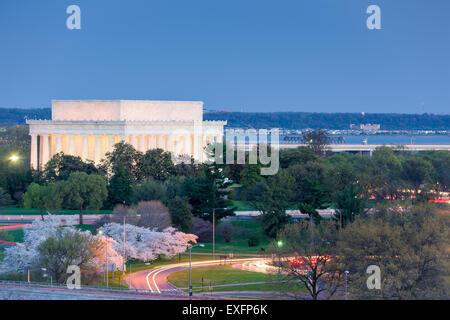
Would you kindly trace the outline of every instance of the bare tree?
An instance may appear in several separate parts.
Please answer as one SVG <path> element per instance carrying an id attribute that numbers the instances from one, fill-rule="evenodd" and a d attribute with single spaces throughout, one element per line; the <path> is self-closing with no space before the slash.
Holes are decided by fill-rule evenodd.
<path id="1" fill-rule="evenodd" d="M 139 218 L 137 225 L 140 226 L 153 229 L 154 228 L 160 230 L 160 231 L 170 226 L 171 226 L 171 217 L 168 209 L 161 201 L 157 200 L 147 201 L 139 202 L 136 208 L 136 213 Z"/>
<path id="2" fill-rule="evenodd" d="M 317 155 L 323 157 L 328 156 L 330 152 L 329 148 L 330 140 L 329 136 L 326 133 L 326 129 L 315 129 L 313 130 L 308 130 L 302 137 L 302 142 Z"/>
<path id="3" fill-rule="evenodd" d="M 292 286 L 293 283 L 301 284 L 307 290 L 309 297 L 315 300 L 324 298 L 329 299 L 337 292 L 343 281 L 343 273 L 340 267 L 334 260 L 335 247 L 337 232 L 334 223 L 327 221 L 323 221 L 318 225 L 314 227 L 312 233 L 310 231 L 311 226 L 307 221 L 301 220 L 302 221 L 287 225 L 279 234 L 277 245 L 273 246 L 271 251 L 279 256 L 274 259 L 273 263 L 285 276 L 285 280 L 286 286 Z M 295 294 L 290 293 L 291 297 L 298 299 L 306 299 L 305 294 Z M 316 240 L 313 247 L 310 240 L 311 233 Z"/>
<path id="4" fill-rule="evenodd" d="M 225 242 L 229 243 L 234 235 L 238 232 L 237 228 L 233 226 L 230 222 L 223 222 L 225 223 L 221 223 L 217 228 L 217 233 L 223 237 L 225 241 Z"/>

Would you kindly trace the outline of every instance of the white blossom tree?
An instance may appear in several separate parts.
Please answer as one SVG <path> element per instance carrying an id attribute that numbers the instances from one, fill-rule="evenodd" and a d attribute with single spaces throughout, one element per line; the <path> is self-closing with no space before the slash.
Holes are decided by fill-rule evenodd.
<path id="1" fill-rule="evenodd" d="M 196 243 L 198 237 L 196 235 L 183 233 L 172 227 L 169 227 L 160 232 L 146 228 L 127 224 L 125 226 L 125 251 L 124 253 L 123 236 L 124 229 L 122 224 L 114 223 L 109 223 L 102 226 L 102 231 L 107 235 L 116 241 L 113 245 L 117 251 L 126 256 L 144 261 L 149 261 L 154 260 L 160 255 L 164 255 L 169 258 L 186 251 L 187 246 L 191 243 Z"/>
<path id="2" fill-rule="evenodd" d="M 63 233 L 77 233 L 82 234 L 90 238 L 90 242 L 93 247 L 94 254 L 93 259 L 87 263 L 98 270 L 102 270 L 106 261 L 110 264 L 112 263 L 121 268 L 123 265 L 123 255 L 118 253 L 115 249 L 115 239 L 100 235 L 92 236 L 90 232 L 77 230 L 72 226 L 76 223 L 76 219 L 70 216 L 64 216 L 48 215 L 43 221 L 39 219 L 34 220 L 32 224 L 24 228 L 24 243 L 15 245 L 5 249 L 5 257 L 0 265 L 0 273 L 7 272 L 22 272 L 37 266 L 40 260 L 39 245 L 51 237 L 56 235 L 58 230 L 63 231 Z"/>

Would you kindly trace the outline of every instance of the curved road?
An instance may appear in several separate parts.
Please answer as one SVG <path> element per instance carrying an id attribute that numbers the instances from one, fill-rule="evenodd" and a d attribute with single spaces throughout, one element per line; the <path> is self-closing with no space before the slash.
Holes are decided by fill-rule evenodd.
<path id="1" fill-rule="evenodd" d="M 185 263 L 172 264 L 148 270 L 141 271 L 130 274 L 125 277 L 125 280 L 132 288 L 144 290 L 149 290 L 153 293 L 169 293 L 187 294 L 169 283 L 167 279 L 168 275 L 179 270 L 188 269 L 190 263 Z M 219 265 L 222 261 L 218 260 L 209 260 L 207 261 L 197 261 L 191 263 L 192 268 L 202 267 L 215 265 Z M 254 261 L 260 261 L 262 258 L 244 258 L 242 259 L 233 259 L 231 262 L 232 265 L 242 265 L 243 262 Z"/>

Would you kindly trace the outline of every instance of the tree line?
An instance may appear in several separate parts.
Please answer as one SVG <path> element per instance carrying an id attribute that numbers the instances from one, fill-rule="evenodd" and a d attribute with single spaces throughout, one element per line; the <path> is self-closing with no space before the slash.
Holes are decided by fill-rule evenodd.
<path id="1" fill-rule="evenodd" d="M 224 120 L 228 121 L 228 126 L 234 128 L 254 128 L 261 129 L 274 128 L 295 129 L 310 128 L 345 129 L 349 129 L 350 124 L 374 123 L 379 124 L 383 130 L 450 130 L 450 115 L 425 114 L 365 113 L 364 115 L 360 113 L 323 113 L 301 112 L 269 112 L 265 113 L 261 112 L 252 113 L 248 112 L 224 112 L 214 111 L 214 112 L 204 112 L 204 120 Z M 24 125 L 26 119 L 51 119 L 51 108 L 30 109 L 14 108 L 0 108 L 0 126 L 10 127 L 16 125 Z"/>

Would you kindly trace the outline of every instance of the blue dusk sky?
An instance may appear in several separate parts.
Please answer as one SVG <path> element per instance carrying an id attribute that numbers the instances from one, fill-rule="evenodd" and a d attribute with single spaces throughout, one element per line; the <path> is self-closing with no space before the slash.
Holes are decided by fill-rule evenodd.
<path id="1" fill-rule="evenodd" d="M 49 107 L 51 99 L 117 99 L 202 100 L 206 109 L 253 112 L 299 111 L 312 112 L 360 112 L 431 113 L 448 114 L 450 109 L 450 1 L 446 0 L 241 0 L 54 0 L 0 0 L 0 107 Z M 81 30 L 70 30 L 66 27 L 67 7 L 74 4 L 81 8 Z M 368 5 L 378 5 L 381 9 L 381 30 L 369 30 L 366 26 Z"/>

